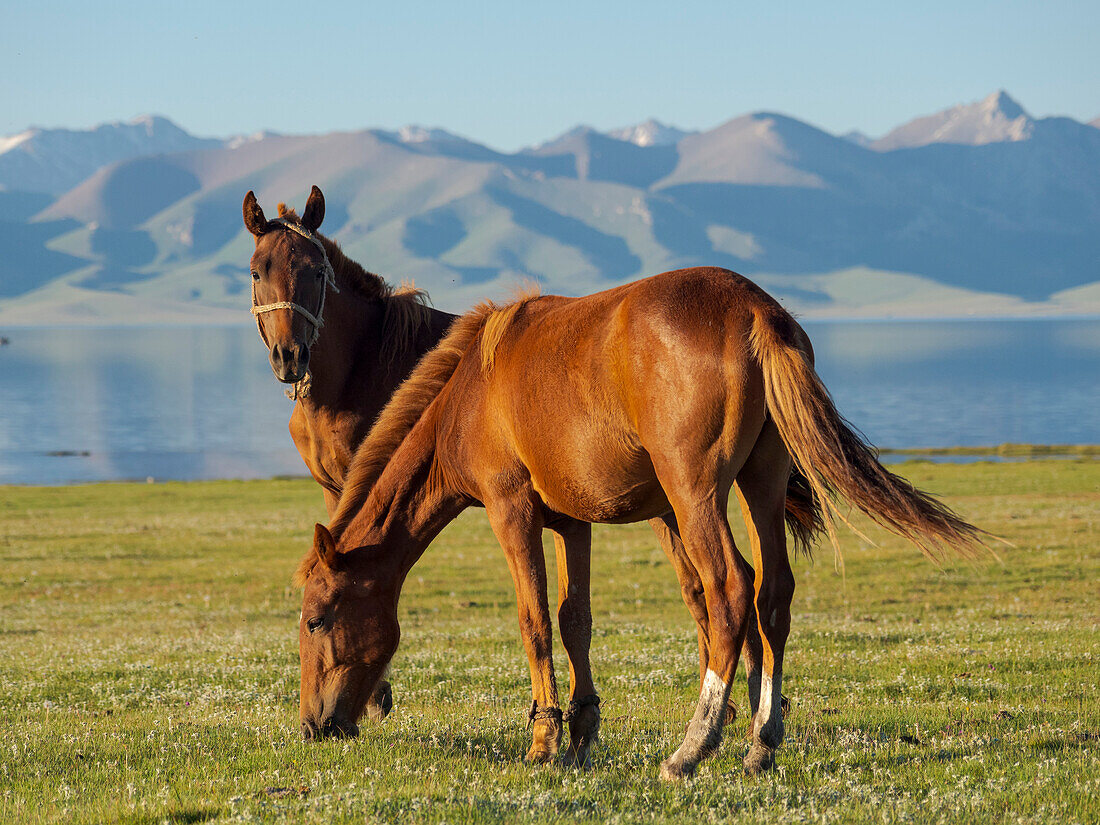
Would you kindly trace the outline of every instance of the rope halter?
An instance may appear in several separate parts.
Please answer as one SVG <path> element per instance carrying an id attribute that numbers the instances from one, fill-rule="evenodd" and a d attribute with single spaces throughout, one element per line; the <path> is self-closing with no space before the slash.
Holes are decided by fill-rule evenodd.
<path id="1" fill-rule="evenodd" d="M 288 309 L 301 314 L 311 325 L 311 332 L 306 346 L 311 348 L 315 344 L 324 325 L 323 316 L 326 295 L 329 288 L 338 293 L 334 271 L 323 244 L 318 236 L 296 223 L 280 218 L 269 221 L 269 224 L 277 224 L 303 237 L 315 245 L 322 254 L 324 269 L 324 283 L 321 290 L 319 305 L 315 314 L 295 302 L 285 301 L 262 305 L 257 304 L 256 287 L 256 280 L 252 279 L 251 300 L 252 304 L 251 311 L 256 320 L 258 331 L 262 340 L 268 346 L 268 341 L 263 328 L 260 315 L 272 311 Z"/>

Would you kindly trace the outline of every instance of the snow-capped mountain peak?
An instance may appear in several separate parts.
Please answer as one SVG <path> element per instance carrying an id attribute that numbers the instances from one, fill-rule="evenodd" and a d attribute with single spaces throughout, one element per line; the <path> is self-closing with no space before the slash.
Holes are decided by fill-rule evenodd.
<path id="1" fill-rule="evenodd" d="M 31 128 L 15 135 L 0 137 L 0 155 L 1 155 L 13 149 L 34 138 L 40 130 Z"/>
<path id="2" fill-rule="evenodd" d="M 866 148 L 871 146 L 874 141 L 871 137 L 858 130 L 852 130 L 839 136 L 849 142 Z"/>
<path id="3" fill-rule="evenodd" d="M 995 119 L 999 116 L 1008 120 L 1015 120 L 1021 117 L 1030 119 L 1030 117 L 1020 104 L 1012 98 L 1002 89 L 986 97 L 979 105 L 979 109 L 991 120 Z"/>
<path id="4" fill-rule="evenodd" d="M 693 133 L 663 124 L 652 118 L 642 123 L 610 131 L 607 136 L 642 146 L 657 146 L 674 144 L 684 137 Z"/>
<path id="5" fill-rule="evenodd" d="M 236 135 L 226 140 L 225 147 L 229 149 L 237 149 L 243 146 L 255 143 L 271 137 L 280 137 L 279 133 L 266 130 L 262 130 L 249 134 L 242 134 Z"/>
<path id="6" fill-rule="evenodd" d="M 958 105 L 929 116 L 921 117 L 899 127 L 872 144 L 872 148 L 882 151 L 920 146 L 934 143 L 950 143 L 974 145 L 1025 140 L 1032 135 L 1035 122 L 1023 108 L 1004 91 L 1000 90 L 977 102 Z"/>
<path id="7" fill-rule="evenodd" d="M 397 133 L 397 138 L 403 143 L 423 143 L 431 141 L 438 142 L 464 142 L 464 139 L 443 129 L 435 127 L 426 127 L 418 125 L 407 125 L 400 128 Z"/>

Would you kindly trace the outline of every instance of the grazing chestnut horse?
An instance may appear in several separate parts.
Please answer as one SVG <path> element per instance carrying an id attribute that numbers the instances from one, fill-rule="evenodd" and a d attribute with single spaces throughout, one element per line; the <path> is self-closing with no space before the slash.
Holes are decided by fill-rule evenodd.
<path id="1" fill-rule="evenodd" d="M 318 231 L 325 217 L 325 200 L 320 188 L 313 186 L 301 217 L 279 203 L 277 219 L 268 221 L 251 190 L 243 201 L 244 224 L 256 240 L 251 262 L 253 313 L 275 377 L 294 386 L 288 393 L 296 402 L 289 426 L 294 443 L 315 480 L 322 486 L 329 515 L 334 513 L 352 457 L 386 403 L 419 359 L 439 342 L 456 317 L 423 305 L 424 293 L 412 289 L 393 290 L 384 280 L 346 257 L 337 244 Z M 580 522 L 547 525 L 554 537 L 557 552 L 560 632 L 569 655 L 572 678 L 571 706 L 576 728 L 598 716 L 598 701 L 588 662 L 591 617 L 589 603 L 590 524 Z M 651 524 L 678 573 L 684 598 L 699 624 L 700 679 L 705 678 L 708 655 L 702 583 L 668 518 L 652 518 Z M 788 487 L 786 507 L 789 525 L 797 539 L 807 546 L 818 529 L 806 480 L 795 472 Z M 752 618 L 744 649 L 752 713 L 757 709 L 762 658 L 760 641 Z M 375 718 L 393 705 L 388 682 L 381 682 L 370 712 Z"/>
<path id="2" fill-rule="evenodd" d="M 784 732 L 781 704 L 782 666 L 794 584 L 783 529 L 792 461 L 812 489 L 813 524 L 824 521 L 834 539 L 835 497 L 844 497 L 880 523 L 932 554 L 944 545 L 967 551 L 982 533 L 878 463 L 874 452 L 841 419 L 814 370 L 808 338 L 791 316 L 757 286 L 733 272 L 708 268 L 671 272 L 584 298 L 532 297 L 503 308 L 485 304 L 459 319 L 393 397 L 354 458 L 330 528 L 317 525 L 314 541 L 295 578 L 304 588 L 299 636 L 301 664 L 300 721 L 305 738 L 355 734 L 367 698 L 399 645 L 397 605 L 404 579 L 435 536 L 467 506 L 482 504 L 507 557 L 517 594 L 521 632 L 531 668 L 535 737 L 527 759 L 544 762 L 559 750 L 562 714 L 555 682 L 541 530 L 580 531 L 586 524 L 661 519 L 699 578 L 703 609 L 694 616 L 707 643 L 707 661 L 698 704 L 681 747 L 660 765 L 663 778 L 686 777 L 719 746 L 731 683 L 751 620 L 762 641 L 762 676 L 745 769 L 751 773 L 770 768 Z M 755 574 L 734 545 L 726 514 L 728 494 L 735 484 L 751 542 Z M 567 761 L 582 762 L 596 731 L 571 726 Z"/>

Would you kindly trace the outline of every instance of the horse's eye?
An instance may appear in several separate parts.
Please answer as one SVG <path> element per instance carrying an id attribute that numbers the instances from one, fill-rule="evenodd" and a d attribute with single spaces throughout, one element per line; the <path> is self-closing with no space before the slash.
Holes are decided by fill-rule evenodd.
<path id="1" fill-rule="evenodd" d="M 324 271 L 322 270 L 318 270 L 315 275 L 316 280 L 320 280 L 322 279 L 324 275 Z"/>
<path id="2" fill-rule="evenodd" d="M 321 628 L 324 624 L 324 617 L 314 617 L 307 622 L 307 628 L 311 634 Z"/>
<path id="3" fill-rule="evenodd" d="M 260 276 L 258 272 L 252 269 L 251 274 L 252 278 L 255 282 L 260 280 Z"/>

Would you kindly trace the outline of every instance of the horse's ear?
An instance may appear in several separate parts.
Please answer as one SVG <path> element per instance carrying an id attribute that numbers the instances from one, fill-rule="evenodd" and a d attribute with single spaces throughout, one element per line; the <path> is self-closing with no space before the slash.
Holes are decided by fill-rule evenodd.
<path id="1" fill-rule="evenodd" d="M 319 561 L 330 569 L 335 570 L 338 563 L 338 557 L 335 542 L 330 532 L 324 525 L 317 523 L 315 526 L 314 547 Z"/>
<path id="2" fill-rule="evenodd" d="M 319 187 L 313 185 L 301 218 L 301 226 L 311 232 L 315 232 L 320 226 L 323 221 L 325 213 L 325 202 L 324 197 Z"/>
<path id="3" fill-rule="evenodd" d="M 331 533 L 322 524 L 316 524 L 313 545 L 302 559 L 293 577 L 293 584 L 300 588 L 304 587 L 318 564 L 323 565 L 331 570 L 335 570 L 339 560 Z"/>
<path id="4" fill-rule="evenodd" d="M 265 233 L 268 227 L 268 222 L 263 212 L 258 203 L 254 193 L 251 189 L 246 195 L 244 199 L 242 208 L 244 223 L 246 227 L 254 236 L 258 237 Z"/>

